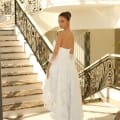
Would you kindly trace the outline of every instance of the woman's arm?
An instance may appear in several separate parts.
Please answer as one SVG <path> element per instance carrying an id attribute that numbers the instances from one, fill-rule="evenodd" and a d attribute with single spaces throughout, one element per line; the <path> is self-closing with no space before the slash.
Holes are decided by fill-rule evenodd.
<path id="1" fill-rule="evenodd" d="M 59 32 L 57 36 L 56 44 L 51 58 L 50 60 L 51 64 L 55 59 L 58 53 L 60 47 L 62 43 L 62 32 Z"/>

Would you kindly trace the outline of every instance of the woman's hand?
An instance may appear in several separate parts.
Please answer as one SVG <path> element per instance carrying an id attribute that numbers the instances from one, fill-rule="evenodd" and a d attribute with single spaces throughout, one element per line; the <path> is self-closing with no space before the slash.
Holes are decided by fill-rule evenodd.
<path id="1" fill-rule="evenodd" d="M 49 63 L 46 71 L 47 79 L 49 76 L 49 72 L 51 65 L 50 61 Z"/>

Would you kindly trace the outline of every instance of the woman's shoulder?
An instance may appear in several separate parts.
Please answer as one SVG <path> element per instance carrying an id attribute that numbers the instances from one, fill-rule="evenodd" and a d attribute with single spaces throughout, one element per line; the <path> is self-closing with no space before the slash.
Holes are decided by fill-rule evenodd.
<path id="1" fill-rule="evenodd" d="M 62 38 L 66 36 L 71 36 L 69 37 L 74 38 L 74 36 L 73 31 L 69 30 L 71 31 L 67 32 L 64 30 L 60 30 L 62 31 L 57 32 L 57 37 L 58 37 Z"/>

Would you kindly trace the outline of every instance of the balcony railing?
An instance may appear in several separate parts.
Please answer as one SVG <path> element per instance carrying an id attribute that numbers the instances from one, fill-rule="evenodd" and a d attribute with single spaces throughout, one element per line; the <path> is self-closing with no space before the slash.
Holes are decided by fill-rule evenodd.
<path id="1" fill-rule="evenodd" d="M 25 9 L 31 13 L 34 13 L 40 10 L 41 10 L 40 0 L 20 0 L 20 2 L 24 5 Z"/>
<path id="2" fill-rule="evenodd" d="M 0 15 L 13 15 L 14 13 L 14 0 L 1 0 L 0 3 Z"/>

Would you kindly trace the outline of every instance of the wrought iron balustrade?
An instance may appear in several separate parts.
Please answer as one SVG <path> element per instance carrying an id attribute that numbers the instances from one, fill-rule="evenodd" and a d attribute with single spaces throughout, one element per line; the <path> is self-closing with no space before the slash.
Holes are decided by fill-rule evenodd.
<path id="1" fill-rule="evenodd" d="M 24 4 L 26 10 L 32 13 L 36 12 L 37 11 L 41 10 L 40 1 L 41 0 L 20 0 L 21 3 Z"/>
<path id="2" fill-rule="evenodd" d="M 107 87 L 116 86 L 120 85 L 119 72 L 120 74 L 120 61 L 119 63 L 120 59 L 120 56 L 113 54 L 109 55 L 107 55 L 101 59 L 97 61 L 93 64 L 84 69 L 83 71 L 79 73 L 80 84 L 82 92 L 82 95 L 83 99 L 84 99 L 98 92 Z"/>
<path id="3" fill-rule="evenodd" d="M 40 34 L 40 33 L 33 23 L 31 21 L 29 17 L 30 16 L 26 14 L 26 13 L 21 6 L 20 2 L 16 0 L 15 1 L 15 22 L 17 26 L 18 26 L 25 38 L 25 39 L 31 48 L 38 61 L 44 70 L 46 69 L 48 61 L 49 53 L 52 52 L 52 48 L 51 50 L 50 47 L 47 42 L 51 43 L 49 41 L 45 40 L 44 36 Z"/>
<path id="4" fill-rule="evenodd" d="M 0 3 L 0 14 L 3 15 L 13 15 L 14 13 L 14 0 L 1 0 Z"/>

